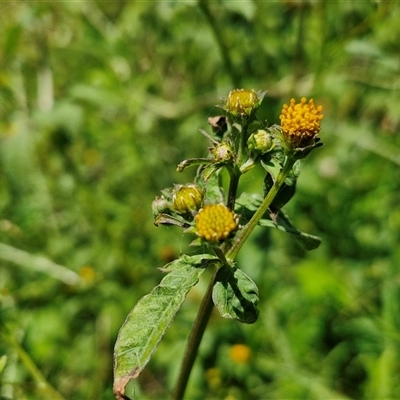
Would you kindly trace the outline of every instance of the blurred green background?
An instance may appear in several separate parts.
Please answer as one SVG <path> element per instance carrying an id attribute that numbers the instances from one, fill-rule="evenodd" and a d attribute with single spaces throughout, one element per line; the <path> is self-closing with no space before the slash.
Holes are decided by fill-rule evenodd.
<path id="1" fill-rule="evenodd" d="M 56 399 L 83 400 L 112 399 L 112 351 L 118 329 L 137 300 L 159 282 L 163 274 L 157 269 L 183 252 L 192 252 L 180 230 L 153 226 L 151 203 L 164 187 L 192 181 L 195 171 L 175 172 L 176 164 L 186 158 L 206 155 L 209 144 L 198 128 L 208 130 L 207 117 L 221 113 L 213 106 L 232 89 L 242 87 L 268 91 L 258 114 L 271 124 L 279 122 L 280 107 L 292 97 L 310 96 L 325 108 L 321 136 L 325 145 L 304 161 L 296 195 L 286 209 L 298 228 L 323 238 L 320 248 L 307 254 L 282 232 L 258 228 L 239 255 L 240 265 L 260 287 L 260 319 L 250 326 L 213 316 L 191 379 L 187 399 L 400 399 L 399 231 L 400 227 L 400 3 L 389 1 L 171 1 L 89 1 L 64 2 L 4 1 L 0 8 L 0 399 Z M 166 399 L 173 386 L 185 342 L 207 281 L 201 281 L 190 295 L 145 371 L 128 390 L 137 399 Z M 261 191 L 262 175 L 256 170 L 244 176 L 243 190 Z"/>

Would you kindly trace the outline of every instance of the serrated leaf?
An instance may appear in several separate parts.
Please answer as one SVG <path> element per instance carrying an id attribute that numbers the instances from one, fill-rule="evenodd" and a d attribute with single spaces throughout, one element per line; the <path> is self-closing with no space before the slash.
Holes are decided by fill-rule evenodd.
<path id="1" fill-rule="evenodd" d="M 217 258 L 203 254 L 192 256 L 184 256 L 168 264 L 166 268 L 170 273 L 163 278 L 159 285 L 154 288 L 150 293 L 142 297 L 127 317 L 119 332 L 114 351 L 114 394 L 118 400 L 129 399 L 125 394 L 125 387 L 131 379 L 137 378 L 156 349 L 160 341 L 185 299 L 188 292 L 198 281 L 206 266 Z"/>
<path id="2" fill-rule="evenodd" d="M 222 266 L 217 273 L 212 296 L 214 304 L 218 309 L 222 317 L 235 319 L 241 322 L 251 324 L 257 320 L 259 313 L 257 306 L 259 299 L 257 286 L 244 272 L 234 266 Z"/>

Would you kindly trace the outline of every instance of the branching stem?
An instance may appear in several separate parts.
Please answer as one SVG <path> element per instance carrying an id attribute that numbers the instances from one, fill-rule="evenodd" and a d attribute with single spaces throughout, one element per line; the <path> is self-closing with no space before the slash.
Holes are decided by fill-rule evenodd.
<path id="1" fill-rule="evenodd" d="M 172 400 L 182 400 L 184 395 L 191 371 L 195 361 L 202 338 L 213 309 L 212 293 L 215 281 L 216 274 L 220 266 L 216 270 L 210 282 L 201 304 L 192 329 L 189 336 L 185 353 L 180 370 L 180 374 L 174 391 L 172 396 Z M 264 199 L 262 203 L 251 219 L 241 232 L 234 242 L 231 248 L 224 254 L 223 260 L 230 259 L 234 259 L 242 246 L 267 210 L 290 172 L 296 159 L 287 157 L 284 165 L 277 177 L 274 184 Z M 236 195 L 236 190 L 230 189 L 229 198 L 234 194 Z M 236 189 L 240 175 L 237 175 Z M 232 189 L 232 181 L 230 186 Z"/>

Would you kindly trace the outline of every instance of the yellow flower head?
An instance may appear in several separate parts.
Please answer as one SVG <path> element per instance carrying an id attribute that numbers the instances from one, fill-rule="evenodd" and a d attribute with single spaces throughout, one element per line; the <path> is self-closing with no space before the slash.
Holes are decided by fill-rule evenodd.
<path id="1" fill-rule="evenodd" d="M 252 354 L 251 350 L 247 345 L 241 344 L 235 344 L 230 347 L 229 352 L 229 356 L 232 361 L 236 364 L 246 364 L 248 363 L 250 359 Z"/>
<path id="2" fill-rule="evenodd" d="M 260 100 L 256 92 L 252 90 L 246 89 L 236 89 L 229 92 L 226 104 L 224 108 L 233 115 L 250 115 L 253 109 L 255 109 L 260 104 Z"/>
<path id="3" fill-rule="evenodd" d="M 217 204 L 215 205 L 207 205 L 199 211 L 195 218 L 195 225 L 197 230 L 197 234 L 209 242 L 218 242 L 226 238 L 238 228 L 238 219 L 235 215 L 229 208 L 222 204 Z"/>
<path id="4" fill-rule="evenodd" d="M 173 196 L 173 202 L 175 210 L 182 213 L 188 212 L 191 210 L 198 210 L 201 206 L 203 199 L 204 194 L 202 190 L 197 185 L 193 184 L 189 184 L 180 186 L 179 186 Z"/>
<path id="5" fill-rule="evenodd" d="M 280 116 L 282 132 L 286 141 L 290 146 L 295 148 L 300 147 L 305 147 L 313 143 L 320 130 L 320 125 L 323 115 L 321 114 L 322 106 L 315 106 L 312 98 L 307 102 L 306 98 L 302 96 L 300 103 L 296 104 L 295 98 L 290 100 L 290 105 L 284 105 Z"/>

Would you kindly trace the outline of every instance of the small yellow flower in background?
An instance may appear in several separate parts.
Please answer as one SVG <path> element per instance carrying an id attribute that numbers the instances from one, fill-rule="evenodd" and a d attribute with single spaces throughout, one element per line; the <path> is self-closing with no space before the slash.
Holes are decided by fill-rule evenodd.
<path id="1" fill-rule="evenodd" d="M 197 185 L 193 184 L 189 184 L 187 185 L 183 185 L 178 187 L 177 191 L 173 194 L 173 202 L 175 210 L 179 212 L 184 213 L 188 212 L 191 210 L 197 210 L 201 207 L 204 195 L 203 191 Z"/>
<path id="2" fill-rule="evenodd" d="M 81 267 L 78 273 L 80 275 L 84 282 L 90 284 L 94 282 L 96 275 L 95 269 L 91 266 L 87 265 L 85 265 Z"/>
<path id="3" fill-rule="evenodd" d="M 315 106 L 312 98 L 307 102 L 306 98 L 302 96 L 300 103 L 296 103 L 295 99 L 292 98 L 289 105 L 284 105 L 280 116 L 282 132 L 287 143 L 293 147 L 304 147 L 313 143 L 320 130 L 320 125 L 323 115 L 321 114 L 322 106 Z"/>
<path id="4" fill-rule="evenodd" d="M 229 352 L 229 356 L 234 363 L 237 364 L 246 364 L 248 363 L 250 359 L 252 354 L 251 349 L 247 346 L 243 344 L 235 344 L 230 347 Z"/>
<path id="5" fill-rule="evenodd" d="M 207 382 L 209 386 L 212 390 L 216 390 L 220 387 L 222 383 L 221 374 L 220 370 L 217 368 L 210 368 L 206 370 L 205 374 Z"/>
<path id="6" fill-rule="evenodd" d="M 238 225 L 238 220 L 234 213 L 229 208 L 222 204 L 218 204 L 214 205 L 208 205 L 201 209 L 195 218 L 195 225 L 197 229 L 197 234 L 201 237 L 210 242 L 218 242 L 228 237 L 231 233 L 237 229 Z"/>
<path id="7" fill-rule="evenodd" d="M 226 110 L 233 115 L 250 115 L 253 109 L 254 109 L 260 104 L 260 100 L 256 92 L 252 90 L 246 89 L 237 89 L 230 91 L 225 107 Z"/>

